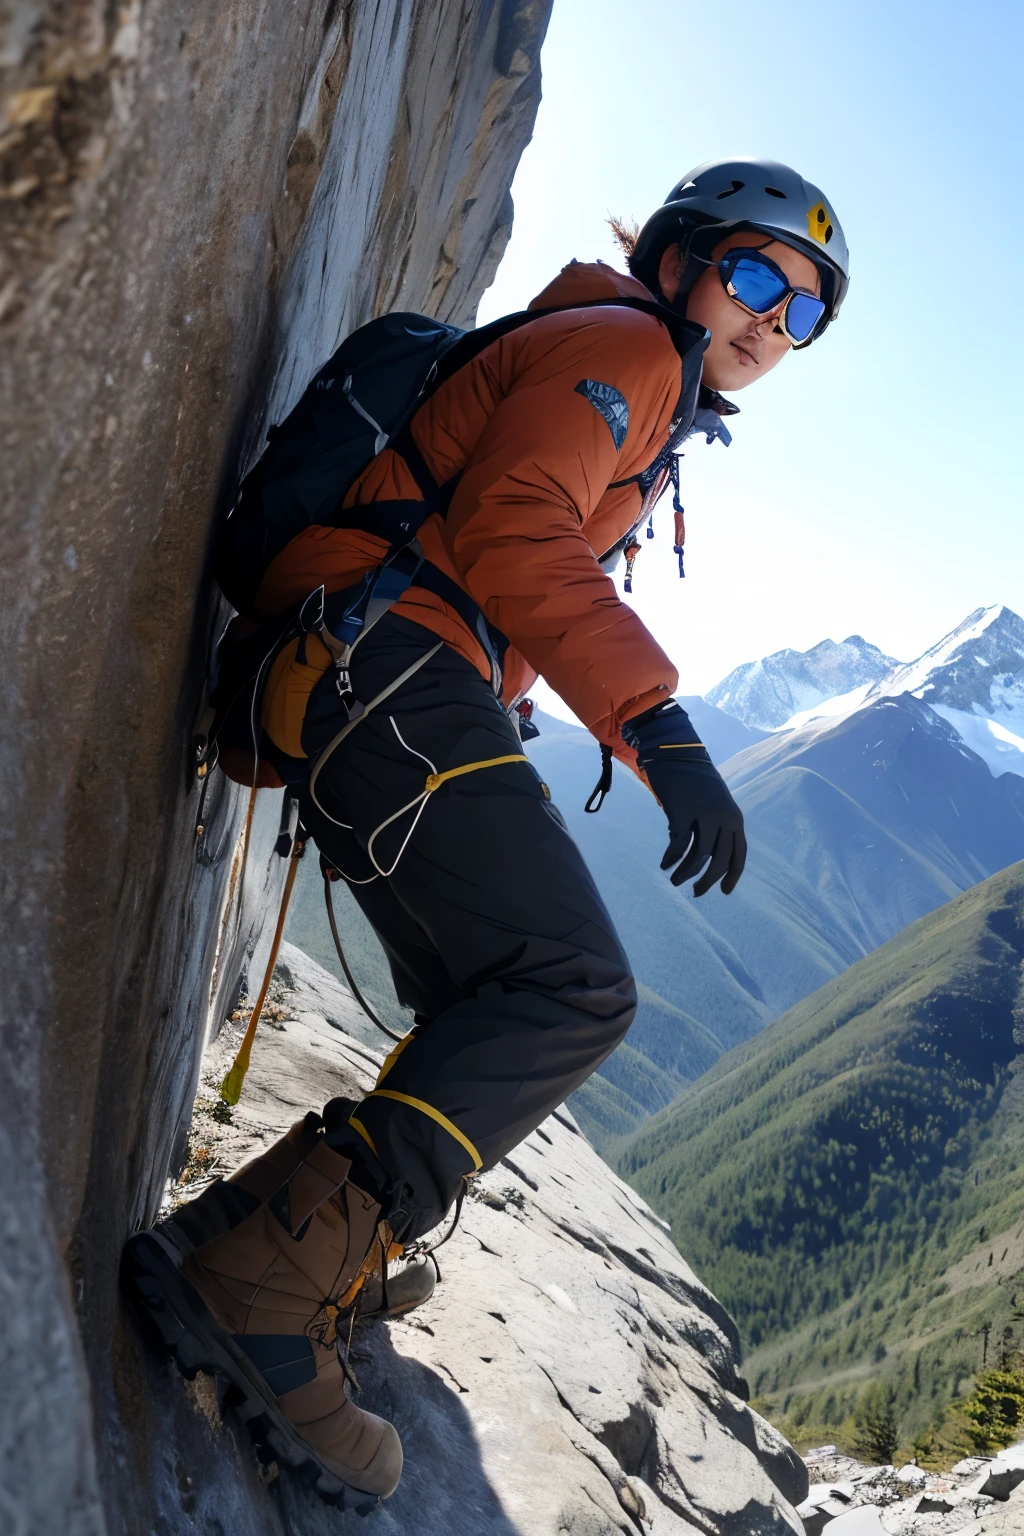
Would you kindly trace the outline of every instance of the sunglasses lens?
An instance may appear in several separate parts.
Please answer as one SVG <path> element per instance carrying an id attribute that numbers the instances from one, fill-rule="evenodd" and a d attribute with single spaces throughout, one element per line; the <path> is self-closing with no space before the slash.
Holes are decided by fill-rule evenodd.
<path id="1" fill-rule="evenodd" d="M 781 302 L 788 290 L 788 284 L 766 263 L 750 256 L 744 256 L 729 265 L 731 269 L 726 275 L 735 296 L 747 309 L 759 314 L 765 313 Z"/>
<path id="2" fill-rule="evenodd" d="M 824 313 L 825 305 L 821 300 L 806 294 L 795 292 L 791 299 L 785 313 L 785 321 L 786 329 L 793 341 L 799 344 L 808 340 Z"/>

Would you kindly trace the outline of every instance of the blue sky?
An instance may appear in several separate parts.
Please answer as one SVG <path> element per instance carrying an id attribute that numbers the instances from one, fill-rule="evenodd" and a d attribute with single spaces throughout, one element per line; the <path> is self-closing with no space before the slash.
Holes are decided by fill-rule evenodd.
<path id="1" fill-rule="evenodd" d="M 810 351 L 788 357 L 773 375 L 739 395 L 732 447 L 693 445 L 682 463 L 688 534 L 687 580 L 677 581 L 667 500 L 637 562 L 632 602 L 680 667 L 682 692 L 702 692 L 739 662 L 774 650 L 859 633 L 902 660 L 914 657 L 977 607 L 1001 601 L 1024 614 L 1024 498 L 1021 493 L 1024 248 L 1023 5 L 860 1 L 851 8 L 792 1 L 777 8 L 738 0 L 723 8 L 661 0 L 557 0 L 543 55 L 544 95 L 534 135 L 513 186 L 517 220 L 506 258 L 480 309 L 481 322 L 521 306 L 571 258 L 619 260 L 603 220 L 608 210 L 643 220 L 683 173 L 705 159 L 757 153 L 790 163 L 823 188 L 842 220 L 851 250 L 852 285 L 840 319 Z"/>

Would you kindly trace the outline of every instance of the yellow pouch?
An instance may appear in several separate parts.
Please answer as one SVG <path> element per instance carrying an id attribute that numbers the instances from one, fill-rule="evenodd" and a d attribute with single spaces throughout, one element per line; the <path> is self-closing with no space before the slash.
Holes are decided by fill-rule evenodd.
<path id="1" fill-rule="evenodd" d="M 276 747 L 290 757 L 299 758 L 306 756 L 302 746 L 302 730 L 311 691 L 332 664 L 331 654 L 317 636 L 308 633 L 288 643 L 273 661 L 264 690 L 262 708 L 262 723 L 264 731 Z"/>

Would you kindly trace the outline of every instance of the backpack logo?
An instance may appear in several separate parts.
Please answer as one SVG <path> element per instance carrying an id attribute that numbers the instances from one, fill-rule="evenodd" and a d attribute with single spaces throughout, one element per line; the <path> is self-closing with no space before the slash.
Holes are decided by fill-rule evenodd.
<path id="1" fill-rule="evenodd" d="M 616 449 L 620 450 L 628 432 L 629 409 L 627 401 L 619 391 L 610 385 L 589 379 L 582 379 L 575 387 L 574 392 L 579 393 L 591 403 L 608 424 Z"/>
<path id="2" fill-rule="evenodd" d="M 335 381 L 334 376 L 326 379 L 322 378 L 317 380 L 316 387 L 317 390 L 330 390 L 333 386 Z"/>

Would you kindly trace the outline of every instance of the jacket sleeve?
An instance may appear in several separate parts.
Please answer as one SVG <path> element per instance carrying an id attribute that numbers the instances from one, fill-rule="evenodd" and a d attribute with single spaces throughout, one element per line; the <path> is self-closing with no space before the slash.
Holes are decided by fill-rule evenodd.
<path id="1" fill-rule="evenodd" d="M 669 696 L 678 682 L 675 668 L 633 611 L 622 602 L 589 543 L 584 529 L 612 481 L 640 470 L 664 440 L 679 389 L 679 360 L 662 328 L 646 317 L 620 312 L 610 319 L 573 326 L 501 364 L 512 375 L 465 467 L 443 526 L 443 544 L 463 585 L 485 613 L 597 737 L 622 754 L 621 722 Z M 628 413 L 624 438 L 621 405 L 615 420 L 619 435 L 593 399 L 608 400 L 608 387 L 625 400 Z M 585 388 L 595 382 L 605 391 Z"/>

